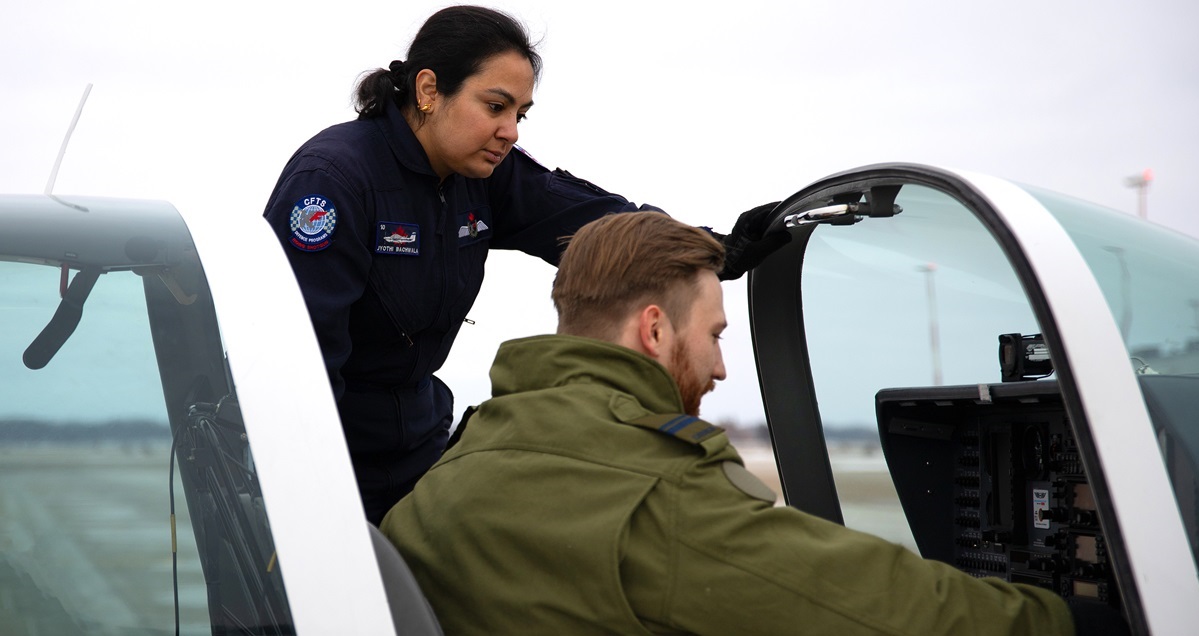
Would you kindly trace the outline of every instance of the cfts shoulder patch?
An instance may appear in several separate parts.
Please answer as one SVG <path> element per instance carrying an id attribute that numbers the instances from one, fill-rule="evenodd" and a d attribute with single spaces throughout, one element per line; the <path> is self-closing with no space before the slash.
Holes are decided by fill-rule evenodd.
<path id="1" fill-rule="evenodd" d="M 379 222 L 376 228 L 375 252 L 379 254 L 393 254 L 415 256 L 420 256 L 420 242 L 421 232 L 418 224 L 391 222 Z"/>
<path id="2" fill-rule="evenodd" d="M 290 228 L 291 234 L 289 241 L 292 246 L 303 251 L 313 252 L 323 250 L 331 245 L 331 238 L 337 226 L 337 213 L 332 201 L 318 193 L 301 198 L 294 205 L 290 217 Z"/>
<path id="3" fill-rule="evenodd" d="M 700 444 L 706 440 L 723 432 L 722 428 L 708 423 L 696 417 L 683 414 L 654 414 L 627 421 L 631 424 L 656 430 L 661 433 L 670 435 L 693 444 Z"/>

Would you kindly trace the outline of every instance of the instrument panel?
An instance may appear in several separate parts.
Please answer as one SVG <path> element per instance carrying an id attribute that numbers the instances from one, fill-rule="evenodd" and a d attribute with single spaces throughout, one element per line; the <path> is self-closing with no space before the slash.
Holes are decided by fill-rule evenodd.
<path id="1" fill-rule="evenodd" d="M 1055 381 L 1032 381 L 1001 384 L 882 390 L 876 398 L 880 436 L 892 477 L 922 556 L 947 562 L 976 577 L 990 576 L 1049 589 L 1066 598 L 1086 599 L 1120 608 L 1120 596 L 1097 506 L 1097 495 L 1088 478 Z"/>

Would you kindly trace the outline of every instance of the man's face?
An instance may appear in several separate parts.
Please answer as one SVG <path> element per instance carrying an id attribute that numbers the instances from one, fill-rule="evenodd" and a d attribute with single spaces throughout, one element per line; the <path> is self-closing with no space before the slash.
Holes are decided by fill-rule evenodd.
<path id="1" fill-rule="evenodd" d="M 687 414 L 698 417 L 702 396 L 715 388 L 715 381 L 722 380 L 726 377 L 720 346 L 720 336 L 727 324 L 723 306 L 723 295 L 716 273 L 704 270 L 698 276 L 698 291 L 683 329 L 676 329 L 669 359 L 669 369 L 677 384 L 683 400 L 684 410 Z"/>

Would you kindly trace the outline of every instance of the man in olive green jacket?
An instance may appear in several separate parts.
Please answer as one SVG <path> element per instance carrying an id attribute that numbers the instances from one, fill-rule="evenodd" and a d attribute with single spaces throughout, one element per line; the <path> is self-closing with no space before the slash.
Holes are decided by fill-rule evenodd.
<path id="1" fill-rule="evenodd" d="M 407 561 L 448 634 L 908 634 L 1073 634 L 1068 606 L 1052 592 L 993 579 L 976 579 L 942 563 L 923 559 L 902 547 L 775 503 L 775 493 L 749 473 L 723 431 L 698 419 L 699 400 L 725 374 L 718 339 L 726 324 L 717 275 L 723 256 L 720 245 L 704 233 L 659 214 L 608 216 L 580 230 L 563 256 L 553 293 L 560 320 L 559 335 L 528 338 L 502 344 L 492 368 L 493 397 L 478 408 L 458 442 L 392 511 L 381 526 Z"/>

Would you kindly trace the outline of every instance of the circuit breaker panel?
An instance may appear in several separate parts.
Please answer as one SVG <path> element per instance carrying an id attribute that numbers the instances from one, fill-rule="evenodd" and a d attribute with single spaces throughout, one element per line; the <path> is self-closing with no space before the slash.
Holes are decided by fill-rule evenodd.
<path id="1" fill-rule="evenodd" d="M 1064 597 L 1084 598 L 1120 607 L 1119 594 L 1096 504 L 1096 495 L 1087 476 L 1055 381 L 1037 381 L 988 385 L 882 390 L 876 399 L 880 435 L 892 477 L 922 556 L 946 562 L 978 577 L 991 576 L 1050 589 Z"/>

